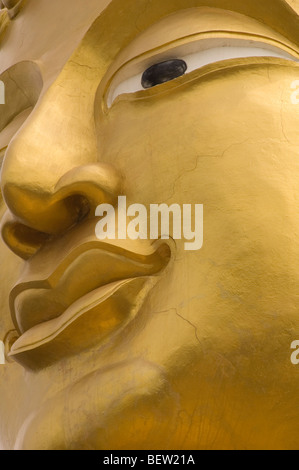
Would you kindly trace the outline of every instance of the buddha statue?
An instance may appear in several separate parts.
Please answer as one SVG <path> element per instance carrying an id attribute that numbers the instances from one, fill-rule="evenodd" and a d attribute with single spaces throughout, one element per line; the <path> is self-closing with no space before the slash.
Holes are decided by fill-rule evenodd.
<path id="1" fill-rule="evenodd" d="M 0 448 L 12 450 L 209 449 L 299 449 L 297 394 L 298 369 L 290 360 L 290 346 L 299 336 L 298 299 L 299 220 L 298 211 L 299 169 L 299 108 L 291 98 L 299 75 L 299 41 L 298 2 L 281 0 L 65 0 L 11 2 L 1 1 L 7 21 L 0 37 L 0 78 L 5 90 L 5 104 L 0 105 L 1 215 L 0 338 L 5 351 L 5 364 L 0 365 Z M 186 250 L 185 241 L 171 233 L 153 240 L 148 237 L 101 239 L 96 237 L 97 207 L 102 204 L 113 206 L 120 221 L 119 196 L 148 209 L 154 204 L 203 206 L 203 243 L 200 249 Z M 18 14 L 7 17 L 7 13 L 18 5 Z"/>

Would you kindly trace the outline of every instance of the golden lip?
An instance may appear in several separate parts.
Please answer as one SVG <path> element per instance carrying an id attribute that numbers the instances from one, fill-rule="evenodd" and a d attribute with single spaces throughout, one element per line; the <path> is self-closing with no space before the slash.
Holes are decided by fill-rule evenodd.
<path id="1" fill-rule="evenodd" d="M 138 311 L 138 306 L 145 296 L 149 289 L 148 278 L 135 278 L 110 284 L 99 288 L 80 299 L 72 305 L 58 318 L 35 326 L 19 337 L 13 344 L 7 357 L 13 359 L 20 364 L 33 370 L 38 370 L 54 363 L 61 359 L 81 352 L 89 348 L 102 346 L 107 339 L 124 328 L 135 316 Z M 139 297 L 139 302 L 135 299 Z"/>
<path id="2" fill-rule="evenodd" d="M 105 338 L 126 325 L 139 309 L 146 294 L 157 280 L 157 276 L 168 263 L 170 256 L 169 246 L 163 241 L 158 241 L 153 244 L 148 241 L 114 240 L 98 241 L 90 230 L 94 226 L 94 219 L 86 221 L 59 239 L 49 243 L 27 262 L 21 279 L 10 293 L 10 304 L 12 317 L 20 336 L 11 348 L 9 355 L 19 362 L 35 369 L 40 363 L 44 368 L 48 355 L 52 361 L 103 342 Z M 69 345 L 65 354 L 65 341 Z M 90 266 L 91 260 L 94 260 L 94 266 Z M 50 356 L 47 348 L 51 350 Z M 42 354 L 45 349 L 47 354 Z"/>
<path id="3" fill-rule="evenodd" d="M 76 301 L 59 317 L 39 324 L 26 331 L 24 334 L 15 341 L 11 348 L 11 354 L 24 352 L 30 349 L 34 349 L 52 340 L 56 337 L 66 328 L 83 314 L 88 312 L 93 308 L 104 302 L 112 296 L 119 289 L 138 278 L 119 281 L 106 285 L 94 290 Z"/>

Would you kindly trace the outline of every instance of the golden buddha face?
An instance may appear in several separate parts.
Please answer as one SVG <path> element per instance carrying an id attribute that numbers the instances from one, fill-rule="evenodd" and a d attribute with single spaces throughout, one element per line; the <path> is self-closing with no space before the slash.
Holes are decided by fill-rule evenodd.
<path id="1" fill-rule="evenodd" d="M 3 202 L 1 259 L 2 263 L 0 332 L 5 343 L 8 363 L 0 368 L 0 434 L 3 448 L 30 449 L 173 449 L 298 448 L 296 393 L 299 375 L 290 361 L 290 348 L 298 327 L 298 254 L 299 109 L 292 101 L 292 84 L 299 79 L 299 49 L 298 16 L 283 1 L 213 2 L 190 0 L 149 1 L 121 0 L 102 2 L 77 0 L 69 26 L 60 25 L 57 32 L 55 2 L 41 2 L 39 10 L 54 28 L 48 28 L 48 42 L 8 56 L 17 33 L 17 19 L 4 36 L 2 76 L 8 94 L 0 116 L 0 140 L 3 158 L 1 181 Z M 204 204 L 204 244 L 200 250 L 186 251 L 184 239 L 133 240 L 123 239 L 99 241 L 95 234 L 97 205 L 106 203 L 116 206 L 121 194 L 132 204 L 137 203 L 149 208 L 151 204 Z M 22 12 L 24 25 L 35 9 L 29 0 Z M 67 19 L 68 2 L 59 7 Z"/>

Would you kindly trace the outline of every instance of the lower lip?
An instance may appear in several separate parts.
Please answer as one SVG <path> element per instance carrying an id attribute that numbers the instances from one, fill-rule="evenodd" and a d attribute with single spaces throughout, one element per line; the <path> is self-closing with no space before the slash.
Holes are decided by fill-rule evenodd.
<path id="1" fill-rule="evenodd" d="M 37 325 L 27 331 L 13 344 L 8 356 L 25 367 L 36 370 L 49 366 L 65 357 L 71 356 L 89 348 L 102 345 L 115 334 L 124 328 L 135 316 L 149 289 L 150 277 L 139 277 L 120 281 L 101 287 L 91 292 L 72 304 L 60 317 Z"/>

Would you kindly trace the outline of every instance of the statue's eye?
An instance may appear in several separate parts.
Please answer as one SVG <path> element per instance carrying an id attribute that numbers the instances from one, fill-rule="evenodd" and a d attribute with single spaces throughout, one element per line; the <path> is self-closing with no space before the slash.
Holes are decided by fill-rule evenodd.
<path id="1" fill-rule="evenodd" d="M 283 49 L 280 44 L 274 45 L 251 39 L 222 38 L 210 38 L 202 39 L 174 48 L 168 52 L 172 57 L 165 57 L 165 53 L 157 54 L 155 56 L 128 64 L 120 69 L 115 75 L 108 90 L 107 99 L 108 109 L 118 96 L 146 90 L 163 84 L 169 82 L 203 67 L 209 64 L 215 63 L 226 60 L 245 58 L 261 57 L 268 58 L 279 58 L 298 62 L 298 54 L 284 45 Z"/>
<path id="2" fill-rule="evenodd" d="M 176 59 L 172 59 L 155 64 L 147 69 L 142 76 L 141 83 L 144 89 L 148 89 L 160 84 L 167 82 L 184 75 L 187 70 L 187 65 L 184 60 Z"/>

